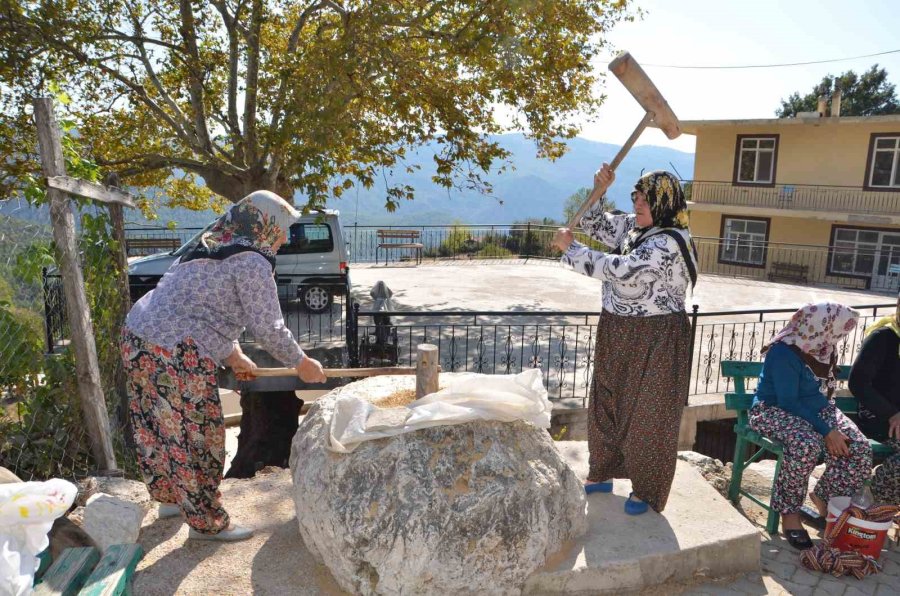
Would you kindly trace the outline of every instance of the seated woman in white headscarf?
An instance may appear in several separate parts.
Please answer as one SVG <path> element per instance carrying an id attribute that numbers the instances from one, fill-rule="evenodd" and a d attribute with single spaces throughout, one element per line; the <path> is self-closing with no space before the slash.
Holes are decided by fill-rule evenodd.
<path id="1" fill-rule="evenodd" d="M 836 344 L 856 327 L 859 313 L 844 305 L 827 302 L 805 306 L 796 312 L 790 321 L 763 349 L 765 357 L 749 419 L 751 428 L 784 446 L 783 463 L 774 485 L 771 507 L 781 514 L 782 532 L 792 546 L 801 550 L 813 547 L 808 534 L 803 528 L 799 512 L 806 496 L 809 477 L 824 452 L 826 469 L 810 496 L 824 518 L 829 498 L 836 496 L 853 496 L 870 475 L 872 454 L 868 441 L 853 422 L 838 409 L 832 398 L 836 387 L 837 359 Z"/>

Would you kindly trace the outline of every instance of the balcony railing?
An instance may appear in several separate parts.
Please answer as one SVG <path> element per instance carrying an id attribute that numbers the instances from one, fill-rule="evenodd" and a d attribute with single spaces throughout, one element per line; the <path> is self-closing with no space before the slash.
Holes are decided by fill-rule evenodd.
<path id="1" fill-rule="evenodd" d="M 798 184 L 777 184 L 773 186 L 758 186 L 736 185 L 730 182 L 700 181 L 690 182 L 689 200 L 698 203 L 799 210 L 868 214 L 900 215 L 900 189 L 884 191 L 866 191 L 859 187 L 802 185 Z"/>

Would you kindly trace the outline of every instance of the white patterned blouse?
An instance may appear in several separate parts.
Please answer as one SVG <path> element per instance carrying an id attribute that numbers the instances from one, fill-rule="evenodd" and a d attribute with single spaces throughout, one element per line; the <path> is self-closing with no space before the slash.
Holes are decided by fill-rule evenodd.
<path id="1" fill-rule="evenodd" d="M 602 201 L 590 209 L 581 220 L 581 228 L 593 238 L 625 254 L 614 254 L 593 250 L 574 240 L 560 260 L 582 274 L 602 280 L 602 302 L 604 311 L 625 316 L 650 316 L 684 312 L 687 293 L 691 280 L 689 269 L 678 241 L 667 234 L 660 233 L 661 228 L 653 227 L 640 234 L 635 227 L 635 215 L 618 215 L 602 212 Z M 690 236 L 688 230 L 670 228 L 685 239 L 686 246 L 690 246 Z M 640 237 L 645 238 L 634 249 L 630 249 Z M 696 258 L 689 252 L 690 256 L 696 269 Z"/>

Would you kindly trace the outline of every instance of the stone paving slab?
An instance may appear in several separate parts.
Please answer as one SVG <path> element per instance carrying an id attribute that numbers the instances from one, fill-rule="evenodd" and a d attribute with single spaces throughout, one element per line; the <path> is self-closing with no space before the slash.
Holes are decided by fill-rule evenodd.
<path id="1" fill-rule="evenodd" d="M 746 575 L 733 580 L 694 586 L 681 592 L 682 596 L 728 596 L 737 595 L 754 596 L 763 594 L 801 596 L 845 596 L 872 595 L 876 596 L 900 594 L 900 548 L 896 547 L 885 549 L 881 554 L 882 572 L 859 580 L 852 577 L 836 578 L 830 575 L 807 570 L 799 563 L 799 553 L 779 536 L 763 541 L 760 548 L 761 560 L 761 572 Z"/>
<path id="2" fill-rule="evenodd" d="M 613 494 L 593 494 L 588 497 L 589 531 L 571 549 L 531 578 L 526 587 L 526 594 L 601 594 L 643 590 L 667 582 L 687 581 L 702 578 L 721 578 L 759 570 L 760 538 L 758 531 L 717 492 L 687 463 L 679 461 L 669 501 L 663 514 L 653 512 L 640 516 L 628 516 L 623 512 L 624 502 L 631 490 L 629 481 L 615 481 Z M 587 473 L 587 443 L 580 441 L 563 441 L 556 443 L 566 460 L 582 479 Z"/>

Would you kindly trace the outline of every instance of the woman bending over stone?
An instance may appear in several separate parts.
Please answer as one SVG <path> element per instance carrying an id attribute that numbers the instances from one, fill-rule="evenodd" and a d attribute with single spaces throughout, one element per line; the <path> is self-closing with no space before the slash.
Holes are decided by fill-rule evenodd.
<path id="1" fill-rule="evenodd" d="M 128 378 L 129 408 L 140 470 L 153 498 L 161 503 L 160 517 L 183 515 L 191 528 L 189 534 L 194 539 L 233 541 L 251 537 L 251 530 L 232 525 L 220 501 L 219 489 L 225 456 L 225 429 L 215 373 L 220 362 L 243 374 L 253 373 L 257 366 L 242 353 L 237 340 L 246 327 L 268 352 L 295 370 L 305 382 L 324 382 L 325 376 L 319 361 L 306 357 L 283 320 L 273 275 L 277 250 L 285 242 L 288 229 L 301 214 L 276 194 L 259 190 L 233 205 L 203 236 L 196 248 L 173 265 L 154 289 L 135 303 L 126 320 L 121 339 L 121 352 Z"/>

